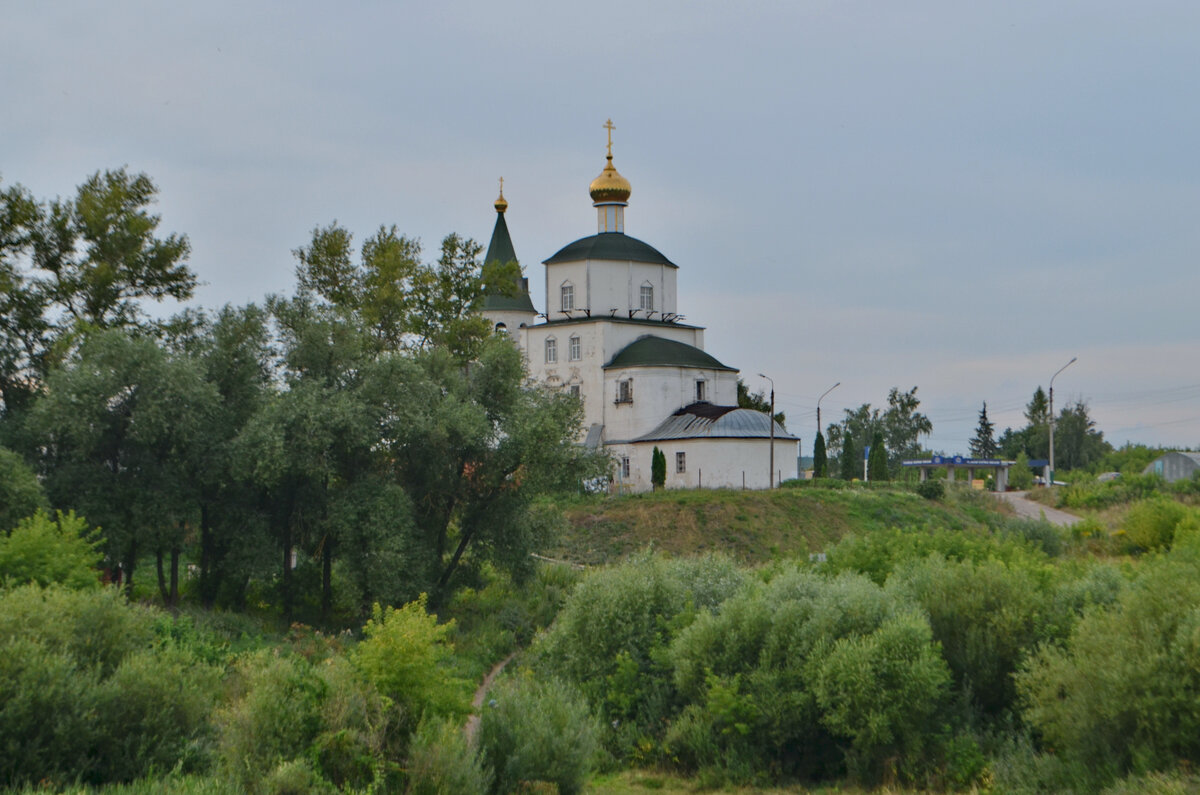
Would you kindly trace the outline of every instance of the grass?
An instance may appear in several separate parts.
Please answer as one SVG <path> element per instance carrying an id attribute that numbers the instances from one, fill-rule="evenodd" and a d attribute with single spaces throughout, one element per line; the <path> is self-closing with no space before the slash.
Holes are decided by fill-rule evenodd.
<path id="1" fill-rule="evenodd" d="M 589 795 L 692 795 L 703 790 L 692 780 L 657 771 L 641 770 L 630 770 L 617 773 L 595 776 L 584 791 Z M 842 795 L 862 795 L 866 793 L 889 793 L 896 795 L 916 791 L 887 788 L 871 790 L 864 790 L 843 782 L 826 786 L 807 788 L 798 785 L 780 788 L 723 788 L 718 791 L 735 795 L 831 795 L 835 793 Z"/>
<path id="2" fill-rule="evenodd" d="M 547 555 L 592 566 L 612 563 L 649 546 L 675 556 L 720 551 L 747 565 L 827 550 L 846 535 L 898 527 L 941 527 L 959 530 L 986 524 L 1004 510 L 990 495 L 952 490 L 944 501 L 927 501 L 903 486 L 838 488 L 809 486 L 769 491 L 713 490 L 664 491 L 625 496 L 580 498 L 561 505 L 572 528 Z"/>

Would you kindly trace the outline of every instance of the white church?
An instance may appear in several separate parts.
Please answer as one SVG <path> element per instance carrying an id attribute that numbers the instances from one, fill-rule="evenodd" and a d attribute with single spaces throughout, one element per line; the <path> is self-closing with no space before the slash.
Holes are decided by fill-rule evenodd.
<path id="1" fill-rule="evenodd" d="M 487 295 L 482 312 L 497 332 L 509 334 L 523 351 L 530 378 L 548 388 L 568 391 L 582 400 L 587 445 L 606 448 L 615 460 L 614 485 L 625 492 L 651 490 L 651 453 L 656 446 L 667 456 L 666 488 L 763 488 L 797 476 L 798 439 L 764 413 L 737 407 L 737 371 L 704 351 L 704 327 L 684 323 L 677 302 L 677 265 L 651 246 L 625 233 L 625 213 L 632 186 L 613 166 L 611 127 L 608 121 L 608 162 L 589 190 L 597 215 L 597 233 L 570 243 L 544 261 L 546 311 L 536 312 L 524 277 L 516 296 Z M 484 263 L 517 261 L 504 215 L 508 205 L 502 190 L 494 206 L 498 214 Z"/>

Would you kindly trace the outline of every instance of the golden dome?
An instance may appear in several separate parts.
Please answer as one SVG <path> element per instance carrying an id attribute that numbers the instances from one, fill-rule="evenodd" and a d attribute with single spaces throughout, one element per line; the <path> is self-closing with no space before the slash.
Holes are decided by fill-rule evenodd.
<path id="1" fill-rule="evenodd" d="M 500 178 L 500 184 L 499 197 L 494 203 L 494 207 L 498 213 L 503 214 L 507 208 L 508 204 L 503 195 L 503 178 Z"/>
<path id="2" fill-rule="evenodd" d="M 629 181 L 619 174 L 612 162 L 612 157 L 610 153 L 607 157 L 607 162 L 601 174 L 590 183 L 589 190 L 590 195 L 595 203 L 620 202 L 626 202 L 631 194 L 631 186 Z"/>

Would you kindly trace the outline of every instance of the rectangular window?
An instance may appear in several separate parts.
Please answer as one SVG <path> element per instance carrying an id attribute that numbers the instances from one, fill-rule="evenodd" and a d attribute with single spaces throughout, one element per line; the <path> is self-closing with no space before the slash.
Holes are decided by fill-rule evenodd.
<path id="1" fill-rule="evenodd" d="M 650 285 L 642 285 L 640 292 L 640 309 L 649 311 L 654 309 L 654 295 L 653 297 L 654 288 Z"/>
<path id="2" fill-rule="evenodd" d="M 581 338 L 578 336 L 571 336 L 569 339 L 569 361 L 579 361 L 581 358 Z"/>
<path id="3" fill-rule="evenodd" d="M 676 473 L 681 474 L 686 472 L 686 452 L 676 452 Z"/>
<path id="4" fill-rule="evenodd" d="M 621 458 L 621 473 L 623 479 L 629 479 L 631 470 L 630 458 L 627 456 Z"/>
<path id="5" fill-rule="evenodd" d="M 563 311 L 574 310 L 574 294 L 573 285 L 568 285 L 561 286 L 561 307 Z"/>
<path id="6" fill-rule="evenodd" d="M 581 395 L 581 389 L 579 384 L 571 384 L 570 387 L 570 394 L 578 399 Z"/>
<path id="7" fill-rule="evenodd" d="M 617 403 L 633 403 L 632 392 L 632 379 L 627 379 L 619 382 L 618 387 Z"/>
<path id="8" fill-rule="evenodd" d="M 695 383 L 695 398 L 696 402 L 701 402 L 706 400 L 706 382 L 703 380 L 697 380 Z"/>
<path id="9" fill-rule="evenodd" d="M 545 342 L 545 362 L 548 364 L 552 364 L 557 362 L 557 351 L 556 340 L 553 338 L 548 338 Z"/>

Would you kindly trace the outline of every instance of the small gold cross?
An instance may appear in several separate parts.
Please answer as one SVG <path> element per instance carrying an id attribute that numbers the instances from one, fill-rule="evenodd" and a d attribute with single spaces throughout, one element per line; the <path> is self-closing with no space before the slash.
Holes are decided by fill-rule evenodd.
<path id="1" fill-rule="evenodd" d="M 615 128 L 610 117 L 603 126 L 608 132 L 607 155 L 611 160 L 612 154 L 611 150 L 612 144 L 612 132 Z"/>
<path id="2" fill-rule="evenodd" d="M 504 179 L 505 178 L 501 177 L 499 179 L 500 197 L 503 198 L 503 185 Z"/>

